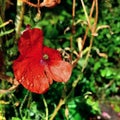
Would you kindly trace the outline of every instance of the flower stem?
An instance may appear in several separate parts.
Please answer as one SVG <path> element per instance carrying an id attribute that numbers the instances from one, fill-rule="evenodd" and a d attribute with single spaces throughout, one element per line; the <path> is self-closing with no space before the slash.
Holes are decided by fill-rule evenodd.
<path id="1" fill-rule="evenodd" d="M 72 34 L 70 38 L 70 44 L 71 56 L 70 57 L 72 62 L 73 51 L 72 53 L 73 49 L 73 43 L 75 31 L 75 19 L 74 21 L 75 17 L 75 8 L 76 0 L 73 0 L 72 7 L 72 27 L 71 32 Z"/>
<path id="2" fill-rule="evenodd" d="M 23 106 L 30 92 L 28 90 L 21 104 L 19 110 L 21 119 L 22 117 L 23 119 L 23 116 L 22 112 Z"/>
<path id="3" fill-rule="evenodd" d="M 47 103 L 45 98 L 43 94 L 42 97 L 45 108 L 46 116 L 45 120 L 48 120 L 48 117 L 49 113 Z"/>
<path id="4" fill-rule="evenodd" d="M 57 114 L 61 107 L 61 106 L 65 104 L 65 98 L 63 99 L 61 98 L 57 107 L 55 108 L 54 112 L 53 112 L 51 117 L 50 120 L 53 120 Z"/>

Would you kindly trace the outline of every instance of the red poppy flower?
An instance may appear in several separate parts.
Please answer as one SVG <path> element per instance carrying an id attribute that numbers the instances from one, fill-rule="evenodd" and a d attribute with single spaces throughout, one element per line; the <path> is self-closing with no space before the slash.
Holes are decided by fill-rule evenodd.
<path id="1" fill-rule="evenodd" d="M 18 48 L 20 53 L 19 57 L 13 62 L 13 69 L 15 77 L 24 87 L 32 92 L 38 93 L 41 94 L 47 91 L 50 85 L 51 83 L 52 85 L 53 80 L 59 82 L 67 82 L 69 79 L 71 74 L 72 68 L 71 64 L 62 60 L 60 53 L 56 50 L 45 46 L 43 44 L 43 35 L 42 30 L 38 29 L 39 28 L 35 28 L 33 29 L 29 29 L 24 32 L 21 36 L 18 44 Z"/>

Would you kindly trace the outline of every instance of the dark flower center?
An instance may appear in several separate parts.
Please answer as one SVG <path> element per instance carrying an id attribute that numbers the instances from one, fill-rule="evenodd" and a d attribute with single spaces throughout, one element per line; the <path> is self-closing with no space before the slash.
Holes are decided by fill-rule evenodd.
<path id="1" fill-rule="evenodd" d="M 44 54 L 43 57 L 44 60 L 48 60 L 49 58 L 50 57 L 46 54 Z"/>

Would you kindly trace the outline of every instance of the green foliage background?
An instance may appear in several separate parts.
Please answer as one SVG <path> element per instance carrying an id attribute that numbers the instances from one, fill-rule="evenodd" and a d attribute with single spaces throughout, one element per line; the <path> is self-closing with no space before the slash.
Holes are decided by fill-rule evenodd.
<path id="1" fill-rule="evenodd" d="M 120 0 L 99 0 L 98 3 L 98 12 L 99 10 L 97 28 L 100 28 L 97 34 L 94 38 L 89 58 L 88 58 L 86 62 L 86 57 L 89 50 L 90 40 L 92 36 L 90 31 L 89 31 L 84 47 L 82 51 L 83 55 L 81 56 L 73 70 L 70 80 L 66 84 L 58 83 L 53 83 L 50 88 L 48 92 L 42 95 L 31 93 L 24 88 L 20 85 L 17 89 L 9 92 L 5 92 L 3 95 L 0 90 L 0 119 L 15 120 L 45 120 L 50 119 L 54 112 L 58 106 L 59 101 L 63 100 L 63 104 L 59 108 L 59 110 L 55 116 L 54 120 L 88 120 L 93 118 L 97 120 L 97 116 L 101 116 L 102 110 L 101 112 L 100 104 L 110 104 L 114 105 L 114 111 L 120 113 L 119 93 L 120 95 L 120 11 L 119 13 L 120 5 Z M 44 32 L 44 45 L 57 49 L 61 49 L 69 54 L 73 53 L 72 61 L 76 60 L 76 56 L 73 51 L 79 53 L 79 49 L 77 40 L 80 38 L 83 39 L 85 32 L 87 28 L 87 21 L 81 2 L 76 0 L 75 16 L 73 20 L 72 9 L 73 1 L 67 0 L 62 0 L 61 3 L 53 8 L 41 8 L 41 14 L 39 17 L 37 9 L 26 4 L 25 5 L 25 10 L 22 24 L 20 28 L 20 32 L 24 31 L 28 23 L 32 28 L 36 27 L 41 28 Z M 17 5 L 17 1 L 10 1 L 14 4 L 7 6 L 5 5 L 6 0 L 4 1 L 1 0 L 0 3 L 0 81 L 0 89 L 9 89 L 12 85 L 6 81 L 8 76 L 13 78 L 14 76 L 12 69 L 12 63 L 14 59 L 16 59 L 19 54 L 17 47 L 17 41 L 20 35 L 16 33 L 15 28 L 16 30 L 16 19 L 20 21 L 17 17 L 21 11 Z M 89 16 L 91 6 L 93 1 L 91 0 L 84 0 L 85 8 Z M 11 19 L 13 22 L 6 25 L 3 23 Z M 93 23 L 95 14 L 93 15 L 90 22 Z M 74 81 L 78 81 L 76 86 Z M 71 38 L 72 40 L 72 49 L 71 47 Z M 73 26 L 75 30 L 73 34 Z M 84 71 L 81 70 L 85 67 Z"/>

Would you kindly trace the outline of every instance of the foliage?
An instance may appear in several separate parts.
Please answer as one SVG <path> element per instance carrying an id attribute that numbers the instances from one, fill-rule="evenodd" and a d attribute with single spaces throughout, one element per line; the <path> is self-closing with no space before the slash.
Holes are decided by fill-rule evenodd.
<path id="1" fill-rule="evenodd" d="M 104 0 L 98 1 L 98 7 L 96 3 L 93 11 L 92 16 L 87 18 L 91 12 L 91 8 L 93 1 L 84 0 L 84 5 L 82 4 L 82 0 L 78 1 L 62 0 L 60 4 L 52 8 L 45 7 L 41 8 L 41 15 L 38 8 L 32 7 L 27 3 L 21 4 L 21 8 L 16 1 L 12 1 L 6 0 L 6 4 L 2 7 L 3 13 L 0 12 L 0 81 L 0 119 L 15 120 L 46 120 L 50 119 L 61 120 L 80 120 L 97 119 L 97 116 L 101 115 L 101 110 L 99 106 L 100 103 L 106 104 L 106 102 L 114 106 L 114 111 L 120 113 L 120 106 L 119 102 L 120 98 L 119 94 L 120 92 L 120 39 L 120 14 L 119 10 L 120 8 L 120 4 L 119 0 Z M 10 80 L 14 78 L 12 67 L 13 60 L 15 60 L 19 54 L 18 49 L 17 43 L 20 36 L 25 29 L 28 24 L 33 28 L 37 27 L 42 29 L 44 32 L 44 44 L 49 47 L 57 49 L 62 53 L 63 59 L 72 63 L 73 65 L 73 69 L 72 74 L 70 80 L 66 84 L 58 83 L 54 82 L 48 91 L 43 95 L 36 94 L 28 92 L 24 87 L 20 85 L 16 88 L 12 90 L 8 89 L 15 86 L 11 84 Z M 98 8 L 98 15 L 96 13 Z M 96 15 L 99 19 L 97 21 Z M 18 16 L 22 18 L 20 20 Z M 85 40 L 85 36 L 87 37 Z"/>

